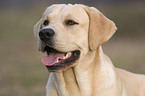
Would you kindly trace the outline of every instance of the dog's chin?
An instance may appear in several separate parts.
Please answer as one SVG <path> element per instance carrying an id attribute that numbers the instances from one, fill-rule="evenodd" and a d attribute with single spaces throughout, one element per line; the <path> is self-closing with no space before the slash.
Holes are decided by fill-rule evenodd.
<path id="1" fill-rule="evenodd" d="M 48 55 L 42 58 L 42 62 L 47 68 L 50 72 L 58 72 L 63 71 L 71 67 L 73 67 L 79 58 L 80 56 L 80 52 L 81 51 L 77 50 L 66 52 L 61 52 L 51 47 L 47 46 L 44 48 L 44 50 L 47 54 Z"/>

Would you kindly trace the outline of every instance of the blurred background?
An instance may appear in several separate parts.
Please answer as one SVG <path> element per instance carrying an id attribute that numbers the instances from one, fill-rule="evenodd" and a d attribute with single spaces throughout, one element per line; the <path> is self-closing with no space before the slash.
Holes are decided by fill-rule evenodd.
<path id="1" fill-rule="evenodd" d="M 145 4 L 144 0 L 62 0 L 4 0 L 0 0 L 0 96 L 45 96 L 45 88 L 49 74 L 46 68 L 42 65 L 41 60 L 42 55 L 37 49 L 36 40 L 33 34 L 33 27 L 41 17 L 45 9 L 49 6 L 55 3 L 74 3 L 80 3 L 85 4 L 89 6 L 93 6 L 100 10 L 101 12 L 109 18 L 114 21 L 118 28 L 115 34 L 110 41 L 103 44 L 103 48 L 105 52 L 111 59 L 114 65 L 114 66 L 122 68 L 130 71 L 136 73 L 140 73 L 145 74 Z"/>

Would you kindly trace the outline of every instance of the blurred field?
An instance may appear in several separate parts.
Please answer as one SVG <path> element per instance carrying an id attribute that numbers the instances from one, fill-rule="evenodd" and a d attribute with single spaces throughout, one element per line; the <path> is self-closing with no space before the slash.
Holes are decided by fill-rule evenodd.
<path id="1" fill-rule="evenodd" d="M 36 41 L 33 35 L 33 28 L 34 24 L 38 21 L 42 14 L 46 6 L 37 9 L 25 10 L 1 10 L 0 15 L 0 34 L 1 32 L 0 39 L 0 96 L 45 96 L 45 88 L 49 74 L 45 67 L 41 63 L 41 58 L 43 55 L 37 49 Z M 144 12 L 145 6 L 143 5 L 123 5 L 125 6 L 120 5 L 120 6 L 111 7 L 105 6 L 99 6 L 99 8 L 106 16 L 110 18 L 115 22 L 118 27 L 118 30 L 112 39 L 108 42 L 103 45 L 104 50 L 107 55 L 111 58 L 115 66 L 126 69 L 133 72 L 145 74 L 145 18 L 145 10 Z"/>

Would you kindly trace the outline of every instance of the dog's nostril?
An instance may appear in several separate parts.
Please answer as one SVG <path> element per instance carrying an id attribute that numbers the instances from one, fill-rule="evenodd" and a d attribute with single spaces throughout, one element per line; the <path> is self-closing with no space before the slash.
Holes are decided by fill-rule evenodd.
<path id="1" fill-rule="evenodd" d="M 39 36 L 42 37 L 43 35 L 43 33 L 41 32 L 39 32 Z"/>
<path id="2" fill-rule="evenodd" d="M 53 35 L 53 33 L 49 32 L 47 32 L 46 35 L 47 36 L 49 37 Z"/>
<path id="3" fill-rule="evenodd" d="M 45 34 L 48 39 L 51 39 L 54 35 L 55 34 L 54 30 L 50 29 L 47 29 L 46 33 Z"/>

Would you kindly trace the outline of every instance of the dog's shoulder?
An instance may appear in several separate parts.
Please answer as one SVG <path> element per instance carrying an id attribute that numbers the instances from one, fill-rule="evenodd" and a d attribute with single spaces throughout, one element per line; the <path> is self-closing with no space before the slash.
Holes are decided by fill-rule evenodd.
<path id="1" fill-rule="evenodd" d="M 132 93 L 137 94 L 136 96 L 145 96 L 145 75 L 141 74 L 135 74 L 122 69 L 116 68 L 116 71 L 119 77 L 120 78 L 123 85 L 125 89 L 130 89 L 135 91 L 137 91 Z"/>
<path id="2" fill-rule="evenodd" d="M 122 69 L 118 68 L 116 68 L 116 70 L 118 74 L 118 76 L 119 74 L 121 78 L 127 78 L 131 80 L 137 80 L 141 81 L 140 80 L 145 82 L 145 75 L 141 74 L 136 74 Z M 133 79 L 131 79 L 131 78 L 132 78 Z"/>

